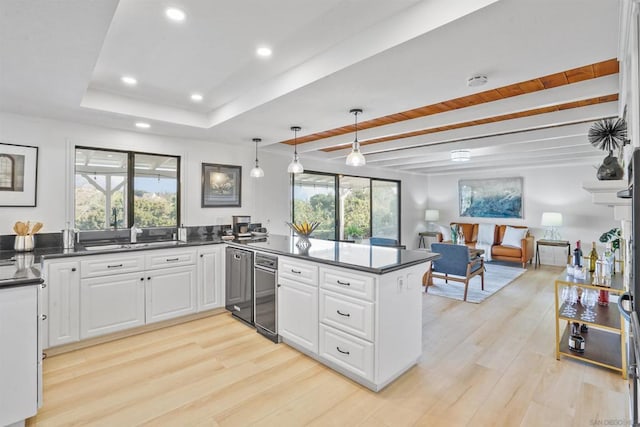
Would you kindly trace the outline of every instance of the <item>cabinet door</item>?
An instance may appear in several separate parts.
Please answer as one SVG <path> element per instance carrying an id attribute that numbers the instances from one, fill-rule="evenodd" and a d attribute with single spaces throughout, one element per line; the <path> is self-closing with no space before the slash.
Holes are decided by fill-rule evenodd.
<path id="1" fill-rule="evenodd" d="M 278 333 L 284 338 L 314 354 L 318 354 L 318 291 L 317 287 L 309 286 L 284 279 L 280 279 L 280 283 L 278 289 Z"/>
<path id="2" fill-rule="evenodd" d="M 48 292 L 48 308 L 49 342 L 44 346 L 51 347 L 74 342 L 79 340 L 79 329 L 80 279 L 79 262 L 75 261 L 66 262 L 53 263 L 48 266 L 47 284 Z"/>
<path id="3" fill-rule="evenodd" d="M 167 268 L 151 271 L 147 271 L 146 285 L 146 322 L 150 323 L 168 319 L 196 312 L 196 266 Z"/>
<path id="4" fill-rule="evenodd" d="M 213 247 L 204 249 L 198 250 L 198 298 L 197 303 L 198 311 L 202 311 L 224 306 L 224 278 L 223 247 Z"/>
<path id="5" fill-rule="evenodd" d="M 0 341 L 2 350 L 0 354 L 0 426 L 10 425 L 36 414 L 38 400 L 38 363 L 39 358 L 38 349 L 38 311 L 37 306 L 38 294 L 38 285 L 0 289 Z"/>
<path id="6" fill-rule="evenodd" d="M 80 338 L 84 339 L 138 326 L 145 324 L 145 279 L 142 273 L 131 273 L 86 279 L 82 279 L 80 298 L 81 302 L 80 317 Z"/>

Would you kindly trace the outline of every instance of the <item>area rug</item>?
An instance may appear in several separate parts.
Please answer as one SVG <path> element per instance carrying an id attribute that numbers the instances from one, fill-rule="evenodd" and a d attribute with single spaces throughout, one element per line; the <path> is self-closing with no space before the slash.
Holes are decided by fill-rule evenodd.
<path id="1" fill-rule="evenodd" d="M 480 276 L 475 276 L 470 280 L 468 289 L 467 302 L 480 303 L 507 285 L 526 272 L 526 269 L 486 263 L 484 290 L 481 290 L 481 280 Z M 444 279 L 433 278 L 434 285 L 429 287 L 427 295 L 434 295 L 441 296 L 458 300 L 463 300 L 464 292 L 464 283 L 452 281 L 445 283 Z"/>

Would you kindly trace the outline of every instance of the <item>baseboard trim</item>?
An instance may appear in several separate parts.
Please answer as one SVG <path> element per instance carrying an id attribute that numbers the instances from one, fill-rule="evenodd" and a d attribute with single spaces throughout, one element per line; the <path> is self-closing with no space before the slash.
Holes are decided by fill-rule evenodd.
<path id="1" fill-rule="evenodd" d="M 49 357 L 73 351 L 116 340 L 172 326 L 216 315 L 219 315 L 227 312 L 225 307 L 214 309 L 154 323 L 97 337 L 87 339 L 72 343 L 45 349 L 44 352 L 48 358 Z"/>

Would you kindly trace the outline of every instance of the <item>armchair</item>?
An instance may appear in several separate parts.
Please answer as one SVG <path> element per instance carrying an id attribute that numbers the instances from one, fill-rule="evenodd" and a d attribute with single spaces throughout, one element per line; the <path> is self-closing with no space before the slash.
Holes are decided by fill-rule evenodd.
<path id="1" fill-rule="evenodd" d="M 468 246 L 439 243 L 434 243 L 430 246 L 432 251 L 441 254 L 440 258 L 433 261 L 431 268 L 423 277 L 423 283 L 426 287 L 425 291 L 426 293 L 433 277 L 444 279 L 446 284 L 449 280 L 461 282 L 465 284 L 463 301 L 466 301 L 468 290 L 469 280 L 477 275 L 481 275 L 481 289 L 484 290 L 484 260 L 480 257 L 470 260 L 470 252 Z"/>

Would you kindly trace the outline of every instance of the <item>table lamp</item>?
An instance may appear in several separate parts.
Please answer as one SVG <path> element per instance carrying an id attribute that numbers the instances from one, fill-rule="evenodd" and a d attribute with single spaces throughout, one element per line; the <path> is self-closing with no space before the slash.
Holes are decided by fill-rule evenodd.
<path id="1" fill-rule="evenodd" d="M 434 231 L 434 223 L 439 220 L 439 211 L 437 210 L 427 209 L 425 212 L 425 221 L 427 221 L 429 225 L 429 227 L 428 227 L 430 231 Z"/>
<path id="2" fill-rule="evenodd" d="M 560 240 L 561 236 L 556 228 L 562 226 L 563 222 L 562 214 L 557 212 L 542 212 L 541 225 L 548 228 L 545 232 L 545 239 L 550 240 Z"/>

